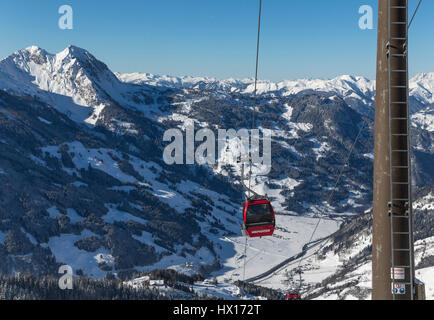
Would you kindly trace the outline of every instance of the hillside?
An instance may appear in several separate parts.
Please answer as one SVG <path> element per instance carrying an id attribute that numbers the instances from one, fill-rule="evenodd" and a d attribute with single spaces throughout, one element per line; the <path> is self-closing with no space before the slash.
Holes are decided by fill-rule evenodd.
<path id="1" fill-rule="evenodd" d="M 233 283 L 243 279 L 245 241 L 240 234 L 240 204 L 243 198 L 239 163 L 221 161 L 214 165 L 167 165 L 163 160 L 163 135 L 167 129 L 182 128 L 188 119 L 194 120 L 196 129 L 207 128 L 213 130 L 250 128 L 253 102 L 251 80 L 221 80 L 198 78 L 178 78 L 138 74 L 128 75 L 116 74 L 86 50 L 71 46 L 56 55 L 35 46 L 23 49 L 0 61 L 0 182 L 4 187 L 0 192 L 0 272 L 7 275 L 22 272 L 39 276 L 56 274 L 60 264 L 69 264 L 75 275 L 99 279 L 114 273 L 119 279 L 130 279 L 134 273 L 169 268 L 190 275 L 198 273 Z M 358 77 L 344 76 L 333 80 L 304 80 L 279 83 L 261 82 L 258 112 L 258 127 L 272 130 L 272 169 L 268 176 L 256 176 L 254 189 L 269 195 L 277 214 L 278 229 L 274 238 L 249 241 L 245 274 L 248 278 L 260 274 L 300 252 L 306 244 L 319 216 L 324 218 L 313 241 L 329 236 L 370 208 L 372 195 L 374 82 Z M 434 183 L 432 139 L 433 81 L 432 73 L 412 78 L 414 182 L 419 193 Z M 366 121 L 367 125 L 330 203 L 326 201 L 360 127 Z M 430 229 L 423 232 L 423 240 L 430 237 Z"/>

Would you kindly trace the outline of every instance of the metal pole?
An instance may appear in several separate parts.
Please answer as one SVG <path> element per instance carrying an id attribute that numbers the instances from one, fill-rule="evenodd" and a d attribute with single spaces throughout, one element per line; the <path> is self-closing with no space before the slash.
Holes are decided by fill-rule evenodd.
<path id="1" fill-rule="evenodd" d="M 376 300 L 412 300 L 414 296 L 414 261 L 411 186 L 410 127 L 409 123 L 408 72 L 408 0 L 379 0 L 378 48 L 375 135 L 374 195 L 373 244 L 373 293 L 372 298 Z M 402 286 L 404 290 L 391 293 L 394 286 Z"/>
<path id="2" fill-rule="evenodd" d="M 378 19 L 377 64 L 376 89 L 375 130 L 374 170 L 373 219 L 372 272 L 372 298 L 375 300 L 388 300 L 392 299 L 390 279 L 391 261 L 391 233 L 388 214 L 388 206 L 390 191 L 390 170 L 389 147 L 390 142 L 389 135 L 389 108 L 388 75 L 387 44 L 388 40 L 388 0 L 379 0 Z"/>

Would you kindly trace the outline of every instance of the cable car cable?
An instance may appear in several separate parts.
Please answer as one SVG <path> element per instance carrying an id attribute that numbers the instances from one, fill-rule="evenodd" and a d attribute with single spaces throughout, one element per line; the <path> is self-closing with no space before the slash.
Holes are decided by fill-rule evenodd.
<path id="1" fill-rule="evenodd" d="M 255 105 L 253 110 L 252 123 L 252 129 L 256 128 L 255 127 L 255 116 L 257 100 L 257 86 L 258 78 L 259 60 L 260 44 L 261 26 L 262 6 L 262 0 L 259 0 L 259 8 L 258 29 L 257 38 L 256 59 L 255 79 L 254 90 L 254 99 Z"/>
<path id="2" fill-rule="evenodd" d="M 256 125 L 256 121 L 255 117 L 256 115 L 257 101 L 257 88 L 258 76 L 259 62 L 260 42 L 261 28 L 262 6 L 262 0 L 259 0 L 259 7 L 258 28 L 257 37 L 256 58 L 255 78 L 254 87 L 254 105 L 252 113 L 252 130 L 254 130 Z M 253 166 L 251 152 L 251 147 L 250 150 L 250 155 L 249 160 L 250 164 L 249 181 L 249 189 L 251 189 L 252 167 Z M 250 196 L 250 190 L 249 192 L 249 198 Z"/>
<path id="3" fill-rule="evenodd" d="M 255 120 L 256 113 L 257 97 L 257 88 L 258 76 L 259 62 L 260 40 L 261 28 L 262 6 L 262 0 L 259 0 L 259 6 L 258 29 L 257 36 L 256 59 L 255 73 L 254 94 L 254 106 L 252 112 L 252 130 L 254 130 L 256 125 Z M 249 175 L 249 184 L 248 193 L 249 199 L 251 195 L 252 177 L 253 167 L 251 150 L 252 146 L 250 144 L 249 157 L 250 166 Z M 245 279 L 246 260 L 248 240 L 248 236 L 246 234 L 245 252 L 244 259 L 243 282 Z M 244 179 L 244 177 L 241 178 Z"/>
<path id="4" fill-rule="evenodd" d="M 244 256 L 244 260 L 243 275 L 243 281 L 245 281 L 245 272 L 246 262 L 247 248 L 248 242 L 248 238 L 246 235 L 245 247 Z"/>
<path id="5" fill-rule="evenodd" d="M 337 180 L 333 189 L 332 189 L 327 201 L 330 202 L 333 197 L 335 191 L 337 186 L 342 178 L 345 168 L 348 164 L 356 145 L 360 138 L 370 118 L 370 115 L 373 109 L 373 105 L 370 105 L 367 113 L 364 117 L 364 121 L 349 152 L 348 156 L 341 169 Z M 300 290 L 301 288 L 302 279 L 301 274 L 301 263 L 306 259 L 316 255 L 328 242 L 331 236 L 331 235 L 323 239 L 324 241 L 316 251 L 309 255 L 301 257 L 297 269 L 299 269 L 300 275 Z M 308 242 L 306 243 L 311 243 L 314 236 L 315 235 L 320 224 L 324 217 L 320 217 Z M 307 136 L 308 134 L 304 135 Z"/>
<path id="6" fill-rule="evenodd" d="M 252 130 L 255 129 L 256 123 L 255 115 L 256 116 L 258 72 L 259 68 L 260 39 L 261 31 L 262 4 L 262 0 L 259 0 L 259 9 L 258 28 L 257 39 L 256 58 L 254 90 L 254 107 L 252 111 Z M 327 203 L 330 203 L 337 188 L 343 176 L 345 168 L 346 168 L 354 151 L 355 147 L 361 136 L 368 122 L 369 117 L 372 110 L 372 105 L 370 105 L 367 116 L 365 117 L 364 122 L 351 148 L 347 158 L 342 167 L 339 174 L 335 184 L 327 200 Z M 306 243 L 310 243 L 313 239 L 323 219 L 323 216 L 320 216 L 318 221 L 314 229 L 308 242 Z M 251 149 L 250 154 L 249 160 L 250 164 L 249 181 L 249 198 L 251 193 L 252 167 L 253 166 L 251 154 Z M 301 263 L 304 261 L 305 257 L 301 257 L 298 267 L 300 274 L 300 290 L 301 288 L 302 280 Z M 244 280 L 245 278 L 246 255 L 247 249 L 247 236 L 246 238 L 245 251 L 244 260 Z M 409 26 L 410 27 L 417 12 L 421 4 L 422 0 L 420 0 Z M 315 251 L 315 255 L 321 250 L 326 241 Z"/>
<path id="7" fill-rule="evenodd" d="M 328 197 L 326 203 L 330 203 L 332 199 L 337 187 L 341 180 L 343 176 L 345 169 L 349 163 L 351 157 L 356 145 L 360 138 L 365 128 L 368 123 L 368 119 L 370 119 L 370 115 L 372 111 L 372 103 L 369 107 L 368 112 L 364 119 L 363 125 L 362 125 L 346 159 L 341 169 L 335 184 Z M 319 226 L 323 219 L 323 215 L 319 219 L 309 240 L 307 243 L 312 242 L 313 238 L 317 231 Z M 300 274 L 300 284 L 299 289 L 301 292 L 301 286 L 302 282 L 301 277 L 301 263 L 308 257 L 302 257 L 299 262 L 298 267 Z M 317 249 L 313 255 L 317 254 L 323 247 L 327 241 L 326 241 Z"/>
<path id="8" fill-rule="evenodd" d="M 415 17 L 421 5 L 422 1 L 423 0 L 420 0 L 418 4 L 417 8 L 416 8 L 414 13 L 408 26 L 408 28 L 409 30 Z"/>

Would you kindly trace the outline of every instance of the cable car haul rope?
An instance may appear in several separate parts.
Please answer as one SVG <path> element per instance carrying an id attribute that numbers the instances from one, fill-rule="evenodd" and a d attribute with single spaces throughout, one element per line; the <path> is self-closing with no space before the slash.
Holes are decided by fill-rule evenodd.
<path id="1" fill-rule="evenodd" d="M 241 181 L 248 194 L 248 196 L 243 205 L 243 220 L 244 224 L 242 230 L 244 235 L 250 238 L 264 237 L 273 235 L 275 227 L 275 215 L 271 204 L 266 195 L 260 195 L 256 192 L 252 190 L 252 183 L 253 167 L 251 145 L 248 159 L 250 167 L 248 181 L 248 187 L 245 183 L 244 168 L 244 159 L 241 159 L 242 164 L 241 175 Z M 257 99 L 257 89 L 258 73 L 259 59 L 260 37 L 261 27 L 262 5 L 262 0 L 259 0 L 259 14 L 257 40 L 256 57 L 255 82 L 254 93 L 254 106 L 252 114 L 252 130 L 255 129 L 255 122 Z"/>
<path id="2" fill-rule="evenodd" d="M 250 167 L 249 171 L 248 185 L 245 184 L 244 165 L 245 159 L 241 159 L 242 166 L 241 171 L 241 184 L 246 190 L 248 195 L 243 206 L 243 220 L 242 233 L 246 238 L 244 255 L 243 280 L 245 280 L 246 263 L 248 243 L 248 238 L 255 238 L 273 236 L 276 225 L 275 214 L 271 203 L 266 195 L 260 195 L 252 190 L 253 164 L 250 150 L 248 162 Z M 359 140 L 369 121 L 373 106 L 370 104 L 368 112 L 364 118 L 364 122 L 359 131 L 344 163 L 341 168 L 335 184 L 327 198 L 327 203 L 330 203 L 348 165 L 351 157 Z M 259 0 L 259 13 L 257 38 L 256 59 L 255 79 L 254 88 L 254 105 L 252 113 L 252 131 L 256 126 L 257 98 L 257 91 L 260 41 L 262 10 L 262 0 Z M 300 278 L 297 296 L 300 297 L 303 282 L 301 264 L 307 258 L 306 255 L 309 249 L 306 245 L 307 249 L 290 259 L 292 261 L 300 258 L 297 268 L 296 268 Z M 312 242 L 322 220 L 324 217 L 317 214 L 314 217 L 319 218 L 311 235 L 308 244 Z M 316 255 L 325 245 L 330 236 L 318 241 L 323 243 L 310 256 Z M 419 4 L 413 16 L 413 20 L 422 1 L 420 0 Z M 275 269 L 281 269 L 278 265 Z"/>

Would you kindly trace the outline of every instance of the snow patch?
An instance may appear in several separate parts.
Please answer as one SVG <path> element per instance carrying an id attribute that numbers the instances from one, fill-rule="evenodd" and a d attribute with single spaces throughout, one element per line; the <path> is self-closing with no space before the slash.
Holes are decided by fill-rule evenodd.
<path id="1" fill-rule="evenodd" d="M 101 253 L 105 257 L 109 257 L 110 253 L 107 249 L 100 250 L 97 254 L 78 249 L 74 244 L 78 241 L 93 236 L 97 236 L 96 234 L 86 229 L 79 235 L 64 234 L 57 237 L 53 237 L 49 239 L 48 246 L 51 250 L 58 263 L 62 263 L 71 266 L 74 271 L 83 270 L 86 275 L 92 278 L 103 278 L 106 276 L 106 272 L 99 269 L 98 265 L 99 261 L 102 261 L 100 257 Z"/>
<path id="2" fill-rule="evenodd" d="M 58 217 L 62 216 L 61 215 L 60 211 L 58 210 L 56 206 L 54 206 L 47 209 L 47 211 L 49 214 L 50 218 L 55 219 Z"/>

